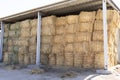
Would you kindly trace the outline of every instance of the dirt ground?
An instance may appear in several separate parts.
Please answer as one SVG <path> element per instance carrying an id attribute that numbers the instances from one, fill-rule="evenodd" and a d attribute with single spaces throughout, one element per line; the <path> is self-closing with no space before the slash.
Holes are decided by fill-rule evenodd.
<path id="1" fill-rule="evenodd" d="M 112 70 L 112 74 L 97 74 L 95 71 L 89 70 L 77 72 L 73 71 L 75 72 L 75 75 L 71 77 L 65 77 L 61 76 L 66 73 L 61 71 L 60 72 L 53 70 L 55 71 L 45 71 L 44 73 L 40 74 L 32 74 L 30 73 L 31 69 L 29 68 L 25 68 L 17 70 L 19 69 L 11 70 L 9 70 L 2 66 L 2 68 L 0 65 L 0 80 L 120 80 L 120 66 L 118 66 L 113 69 Z"/>

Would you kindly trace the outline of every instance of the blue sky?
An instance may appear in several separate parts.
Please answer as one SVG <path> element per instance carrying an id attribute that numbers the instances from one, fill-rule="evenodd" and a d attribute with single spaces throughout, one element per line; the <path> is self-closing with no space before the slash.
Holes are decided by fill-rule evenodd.
<path id="1" fill-rule="evenodd" d="M 17 13 L 21 12 L 35 8 L 50 4 L 55 3 L 60 1 L 64 1 L 62 0 L 0 0 L 0 18 L 3 17 Z M 115 2 L 120 8 L 120 0 L 112 0 L 115 1 Z"/>

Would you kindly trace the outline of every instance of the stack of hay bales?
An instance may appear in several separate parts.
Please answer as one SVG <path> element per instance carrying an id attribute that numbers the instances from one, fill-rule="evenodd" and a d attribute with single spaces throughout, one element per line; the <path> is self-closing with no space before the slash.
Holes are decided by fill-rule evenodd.
<path id="1" fill-rule="evenodd" d="M 50 16 L 42 18 L 42 22 L 41 37 L 41 63 L 45 65 L 56 66 L 63 66 L 81 68 L 103 68 L 104 66 L 103 39 L 103 25 L 102 10 L 98 10 L 96 14 L 96 11 L 86 12 L 82 12 L 78 15 L 71 15 L 63 17 Z M 5 63 L 13 64 L 17 64 L 18 63 L 22 65 L 34 64 L 36 59 L 36 45 L 37 25 L 37 19 L 33 19 L 33 20 L 28 19 L 21 22 L 17 22 L 12 24 L 6 24 L 5 26 L 4 41 L 4 45 L 3 49 L 4 57 L 3 59 Z M 108 31 L 108 50 L 109 66 L 114 66 L 116 63 L 116 57 L 118 45 L 117 38 L 117 32 L 120 27 L 119 23 L 120 17 L 118 13 L 114 10 L 109 10 L 107 11 Z"/>
<path id="2" fill-rule="evenodd" d="M 48 63 L 51 65 L 55 65 L 55 55 L 54 54 L 50 54 L 52 53 L 53 39 L 53 38 L 55 34 L 55 25 L 56 17 L 54 16 L 50 16 L 48 17 L 42 18 L 42 30 L 41 39 L 42 37 L 41 42 L 41 63 L 45 65 L 48 65 Z"/>
<path id="3" fill-rule="evenodd" d="M 65 31 L 66 21 L 66 17 L 58 17 L 56 20 L 55 32 L 54 41 L 53 39 L 54 43 L 53 41 L 54 44 L 52 48 L 52 53 L 56 55 L 56 66 L 63 66 L 64 64 L 64 56 L 65 42 Z"/>
<path id="4" fill-rule="evenodd" d="M 98 10 L 97 12 L 96 19 L 94 25 L 93 37 L 92 39 L 93 41 L 91 45 L 92 50 L 95 54 L 95 60 L 94 65 L 95 63 L 95 68 L 103 68 L 104 66 L 104 55 L 103 50 L 104 52 L 103 47 L 103 21 L 102 10 Z M 108 34 L 108 53 L 109 63 L 109 67 L 114 66 L 116 63 L 116 56 L 117 52 L 116 54 L 115 50 L 117 46 L 115 43 L 116 43 L 116 39 L 117 35 L 116 33 L 118 28 L 119 28 L 119 14 L 114 10 L 107 10 L 107 16 L 108 28 L 107 26 L 108 30 L 107 28 Z"/>
<path id="5" fill-rule="evenodd" d="M 35 63 L 36 43 L 36 34 L 37 22 L 36 22 L 37 20 L 35 19 L 33 20 L 27 20 L 20 22 L 13 23 L 8 25 L 8 24 L 5 25 L 4 40 L 3 55 L 4 53 L 3 61 L 8 64 L 19 64 L 24 65 L 33 64 Z"/>
<path id="6" fill-rule="evenodd" d="M 65 56 L 65 64 L 63 65 L 67 66 L 72 67 L 74 66 L 74 46 L 76 31 L 78 23 L 78 15 L 70 15 L 66 17 L 67 23 L 65 27 L 65 54 L 64 52 Z"/>
<path id="7" fill-rule="evenodd" d="M 30 62 L 31 64 L 35 64 L 36 60 L 36 52 L 37 42 L 36 37 L 37 39 L 37 19 L 34 19 L 30 21 L 31 30 L 30 35 L 31 35 L 29 39 L 29 54 Z"/>
<path id="8" fill-rule="evenodd" d="M 6 24 L 4 28 L 4 32 L 3 45 L 3 54 L 4 52 L 3 57 L 4 57 L 3 60 L 4 63 L 8 64 L 8 51 L 7 53 L 8 49 L 8 34 L 9 28 L 9 24 Z"/>
<path id="9" fill-rule="evenodd" d="M 78 61 L 80 61 L 78 62 L 80 63 L 75 65 L 78 66 L 85 68 L 92 68 L 95 66 L 90 64 L 94 64 L 94 53 L 92 53 L 90 49 L 90 45 L 92 37 L 93 27 L 95 19 L 96 12 L 94 11 L 92 12 L 81 12 L 79 16 L 79 25 L 77 31 L 78 29 L 76 36 L 76 42 L 77 42 L 75 46 L 76 52 L 75 56 L 77 54 L 79 54 L 80 57 Z M 75 62 L 77 62 L 76 60 Z"/>
<path id="10" fill-rule="evenodd" d="M 2 48 L 6 48 L 5 47 L 7 44 L 7 48 L 4 53 L 4 49 L 3 49 L 4 55 L 4 57 L 3 61 L 8 64 L 18 64 L 18 54 L 19 46 L 17 44 L 18 39 L 20 35 L 20 30 L 19 32 L 20 26 L 19 22 L 16 22 L 16 23 L 8 25 L 7 23 L 5 26 L 4 38 L 4 47 Z M 6 42 L 5 40 L 6 38 L 7 40 Z"/>

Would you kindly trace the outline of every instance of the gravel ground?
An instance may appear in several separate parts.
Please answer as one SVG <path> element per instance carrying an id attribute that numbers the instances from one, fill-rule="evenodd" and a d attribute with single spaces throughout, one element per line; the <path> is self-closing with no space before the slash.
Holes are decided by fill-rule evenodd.
<path id="1" fill-rule="evenodd" d="M 106 74 L 97 74 L 96 72 L 87 70 L 88 71 L 85 71 L 77 72 L 77 75 L 73 77 L 69 77 L 61 78 L 61 75 L 65 73 L 64 72 L 60 72 L 56 71 L 52 72 L 51 71 L 40 74 L 30 74 L 31 69 L 26 68 L 25 70 L 25 68 L 20 70 L 15 70 L 17 69 L 13 70 L 7 70 L 6 68 L 2 67 L 0 67 L 0 80 L 120 80 L 120 67 L 119 67 L 112 69 L 112 74 L 104 75 Z"/>

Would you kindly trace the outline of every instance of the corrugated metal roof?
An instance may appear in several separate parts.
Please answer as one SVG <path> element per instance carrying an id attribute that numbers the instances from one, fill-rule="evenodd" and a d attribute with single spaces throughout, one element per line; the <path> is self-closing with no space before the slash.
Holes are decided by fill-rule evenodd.
<path id="1" fill-rule="evenodd" d="M 100 8 L 102 8 L 102 0 L 68 0 L 64 1 L 57 3 L 46 6 L 45 6 L 38 8 L 23 12 L 9 16 L 2 18 L 0 20 L 7 22 L 15 22 L 21 20 L 23 20 L 29 18 L 33 18 L 37 17 L 37 13 L 39 10 L 42 14 L 42 16 L 54 15 L 58 15 L 58 16 L 67 14 L 75 12 L 85 11 L 85 10 L 89 11 L 92 10 L 96 10 Z M 112 6 L 108 5 L 106 6 L 110 7 Z M 113 0 L 109 0 L 110 2 Z"/>

